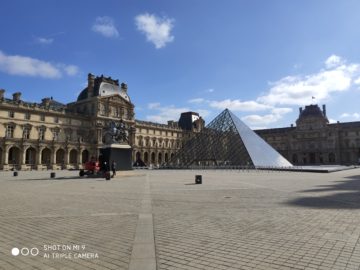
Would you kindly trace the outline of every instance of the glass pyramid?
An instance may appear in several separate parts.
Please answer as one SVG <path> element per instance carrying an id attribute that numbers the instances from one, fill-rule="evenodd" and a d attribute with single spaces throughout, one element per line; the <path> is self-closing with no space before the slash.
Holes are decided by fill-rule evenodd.
<path id="1" fill-rule="evenodd" d="M 191 138 L 184 142 L 182 149 L 170 160 L 167 166 L 181 168 L 204 166 L 214 167 L 221 166 L 244 166 L 267 167 L 288 167 L 293 165 L 267 143 L 235 115 L 230 110 L 225 109 L 199 133 L 196 134 Z"/>

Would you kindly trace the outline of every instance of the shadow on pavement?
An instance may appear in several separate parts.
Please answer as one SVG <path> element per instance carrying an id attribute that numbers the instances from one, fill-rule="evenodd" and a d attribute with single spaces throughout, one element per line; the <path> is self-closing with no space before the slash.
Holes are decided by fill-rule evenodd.
<path id="1" fill-rule="evenodd" d="M 286 204 L 295 206 L 299 206 L 313 208 L 317 208 L 334 209 L 338 208 L 349 209 L 360 209 L 360 175 L 353 176 L 345 177 L 349 180 L 336 181 L 332 182 L 335 184 L 324 185 L 320 185 L 316 188 L 300 191 L 300 193 L 304 193 L 308 194 L 315 193 L 313 196 L 306 196 L 297 198 L 286 202 Z M 320 194 L 325 193 L 327 194 Z"/>
<path id="2" fill-rule="evenodd" d="M 25 179 L 17 178 L 8 180 L 11 181 L 39 181 L 37 180 L 44 181 L 50 181 L 67 180 L 87 180 L 92 179 L 101 180 L 105 180 L 104 177 L 88 177 L 72 176 L 68 176 L 66 177 L 57 177 L 53 178 L 49 177 L 35 178 Z"/>

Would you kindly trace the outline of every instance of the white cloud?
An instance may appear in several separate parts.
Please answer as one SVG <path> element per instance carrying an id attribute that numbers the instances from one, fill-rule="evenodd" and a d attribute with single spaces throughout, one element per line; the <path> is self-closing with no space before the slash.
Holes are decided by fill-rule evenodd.
<path id="1" fill-rule="evenodd" d="M 157 110 L 157 113 L 155 114 L 150 115 L 146 116 L 146 120 L 161 123 L 167 123 L 167 121 L 171 120 L 178 121 L 180 117 L 181 113 L 189 111 L 194 111 L 199 113 L 201 117 L 205 117 L 209 115 L 210 112 L 208 110 L 200 109 L 195 110 L 185 107 L 175 107 L 174 105 L 166 106 L 161 106 L 160 103 L 152 103 L 148 105 L 148 108 Z"/>
<path id="2" fill-rule="evenodd" d="M 149 103 L 148 106 L 149 109 L 155 109 L 160 107 L 160 103 Z"/>
<path id="3" fill-rule="evenodd" d="M 325 64 L 326 68 L 333 68 L 341 65 L 345 63 L 345 62 L 340 56 L 334 55 L 332 55 L 326 59 Z"/>
<path id="4" fill-rule="evenodd" d="M 287 76 L 272 84 L 272 86 L 267 94 L 259 97 L 257 101 L 264 104 L 275 105 L 308 105 L 311 101 L 311 97 L 314 96 L 318 102 L 322 101 L 329 98 L 330 94 L 336 92 L 340 92 L 348 90 L 352 85 L 354 77 L 358 75 L 359 71 L 359 64 L 350 64 L 348 65 L 342 65 L 332 69 L 325 70 L 321 70 L 317 73 L 304 76 Z"/>
<path id="5" fill-rule="evenodd" d="M 257 111 L 264 110 L 272 108 L 272 106 L 264 104 L 259 103 L 255 101 L 242 101 L 238 99 L 233 100 L 227 99 L 220 101 L 210 101 L 209 103 L 210 107 L 211 107 L 219 109 L 225 109 L 227 108 L 233 111 Z"/>
<path id="6" fill-rule="evenodd" d="M 7 55 L 0 51 L 0 70 L 9 74 L 13 75 L 36 76 L 47 78 L 61 78 L 61 71 L 52 64 L 51 63 L 42 61 L 37 59 L 24 56 L 14 55 Z"/>
<path id="7" fill-rule="evenodd" d="M 282 115 L 292 112 L 294 110 L 291 108 L 273 108 L 271 111 L 273 114 Z"/>
<path id="8" fill-rule="evenodd" d="M 340 115 L 340 118 L 347 118 L 358 119 L 360 118 L 360 114 L 358 113 L 354 113 L 350 114 L 348 113 L 344 113 Z"/>
<path id="9" fill-rule="evenodd" d="M 354 84 L 359 85 L 360 85 L 360 77 L 358 77 L 358 78 L 354 80 Z"/>
<path id="10" fill-rule="evenodd" d="M 205 92 L 211 93 L 215 91 L 213 88 L 212 88 L 205 90 Z"/>
<path id="11" fill-rule="evenodd" d="M 251 126 L 254 125 L 265 125 L 276 122 L 277 121 L 280 119 L 279 115 L 273 114 L 268 114 L 264 115 L 248 115 L 241 118 L 242 120 Z"/>
<path id="12" fill-rule="evenodd" d="M 272 123 L 276 122 L 283 118 L 284 115 L 292 111 L 292 109 L 290 108 L 276 108 L 272 109 L 270 114 L 262 115 L 248 115 L 240 118 L 254 129 L 254 125 L 260 126 L 265 126 Z"/>
<path id="13" fill-rule="evenodd" d="M 36 40 L 37 43 L 45 45 L 48 45 L 53 43 L 54 39 L 52 38 L 37 37 Z"/>
<path id="14" fill-rule="evenodd" d="M 79 68 L 77 66 L 73 65 L 65 65 L 63 68 L 66 74 L 70 76 L 74 76 L 78 74 L 79 72 Z"/>
<path id="15" fill-rule="evenodd" d="M 205 99 L 201 98 L 194 98 L 196 99 L 191 99 L 187 102 L 192 103 L 202 103 L 206 101 Z"/>
<path id="16" fill-rule="evenodd" d="M 119 34 L 117 28 L 115 27 L 113 19 L 107 16 L 102 16 L 104 17 L 97 17 L 95 22 L 92 27 L 92 30 L 106 37 L 111 38 L 115 38 L 119 36 Z"/>
<path id="17" fill-rule="evenodd" d="M 37 59 L 25 56 L 13 55 L 7 55 L 0 51 L 0 70 L 11 75 L 30 76 L 35 77 L 52 78 L 58 78 L 62 77 L 64 71 L 68 75 L 75 75 L 74 71 L 78 72 L 78 68 L 74 65 L 54 64 Z"/>
<path id="18" fill-rule="evenodd" d="M 146 117 L 147 120 L 159 123 L 167 123 L 168 120 L 173 120 L 177 121 L 179 118 L 181 113 L 184 112 L 189 111 L 189 108 L 178 108 L 174 106 L 166 106 L 164 107 L 157 107 L 158 113 L 154 115 L 150 115 Z"/>
<path id="19" fill-rule="evenodd" d="M 159 48 L 165 47 L 167 43 L 174 41 L 174 36 L 170 34 L 173 27 L 173 19 L 165 18 L 159 18 L 152 14 L 144 13 L 146 14 L 141 14 L 135 17 L 135 22 L 138 30 L 146 35 L 147 41 L 152 42 L 158 50 Z"/>

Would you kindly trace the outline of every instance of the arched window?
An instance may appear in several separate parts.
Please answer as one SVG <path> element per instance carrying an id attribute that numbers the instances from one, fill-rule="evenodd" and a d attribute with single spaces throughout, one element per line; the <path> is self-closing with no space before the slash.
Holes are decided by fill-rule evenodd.
<path id="1" fill-rule="evenodd" d="M 31 147 L 30 147 L 26 150 L 25 159 L 25 164 L 27 164 L 34 165 L 35 163 L 36 156 L 36 152 L 35 148 Z"/>
<path id="2" fill-rule="evenodd" d="M 76 150 L 74 149 L 73 148 L 70 152 L 69 163 L 72 164 L 76 164 L 77 162 L 77 158 L 78 154 Z"/>
<path id="3" fill-rule="evenodd" d="M 8 164 L 20 164 L 20 152 L 19 148 L 18 148 L 14 146 L 9 149 L 8 160 Z"/>
<path id="4" fill-rule="evenodd" d="M 45 148 L 42 150 L 41 159 L 41 164 L 44 164 L 49 165 L 51 161 L 51 150 L 49 148 Z"/>
<path id="5" fill-rule="evenodd" d="M 59 149 L 58 151 L 57 149 L 56 156 L 56 164 L 63 164 L 65 161 L 64 156 L 65 158 L 65 151 L 63 149 Z"/>

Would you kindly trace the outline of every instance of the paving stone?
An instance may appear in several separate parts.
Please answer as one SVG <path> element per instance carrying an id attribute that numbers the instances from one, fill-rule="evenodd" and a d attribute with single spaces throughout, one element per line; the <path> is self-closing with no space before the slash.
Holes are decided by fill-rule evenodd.
<path id="1" fill-rule="evenodd" d="M 49 179 L 49 172 L 23 172 L 15 179 L 10 172 L 0 172 L 0 269 L 55 269 L 128 269 L 130 264 L 137 269 L 267 269 L 359 269 L 360 265 L 360 185 L 359 181 L 360 169 L 356 169 L 328 174 L 296 173 L 291 172 L 215 171 L 148 171 L 120 177 L 107 181 L 100 179 L 79 179 L 74 171 L 59 171 L 55 180 Z M 99 258 L 90 259 L 58 258 L 44 259 L 44 245 L 85 245 L 85 252 L 98 254 Z M 39 256 L 11 256 L 12 247 L 39 247 Z M 192 185 L 195 174 L 203 174 L 203 185 Z M 149 249 L 157 258 L 146 255 Z"/>

